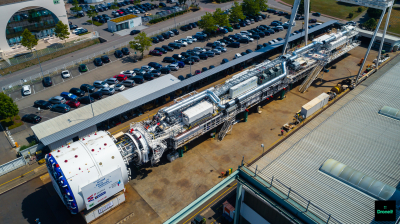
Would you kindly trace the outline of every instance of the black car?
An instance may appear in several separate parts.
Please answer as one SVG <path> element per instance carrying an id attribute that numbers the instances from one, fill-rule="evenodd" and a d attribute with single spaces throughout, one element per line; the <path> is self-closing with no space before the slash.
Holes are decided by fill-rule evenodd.
<path id="1" fill-rule="evenodd" d="M 204 72 L 208 70 L 207 67 L 203 67 L 202 70 L 202 72 Z"/>
<path id="2" fill-rule="evenodd" d="M 70 93 L 71 93 L 79 97 L 83 96 L 85 95 L 85 91 L 80 90 L 82 89 L 76 88 L 71 88 L 69 92 Z"/>
<path id="3" fill-rule="evenodd" d="M 239 23 L 240 27 L 246 27 L 247 25 L 247 23 L 243 21 L 242 21 L 240 22 Z"/>
<path id="4" fill-rule="evenodd" d="M 188 27 L 189 26 L 185 25 L 180 28 L 182 31 L 188 31 Z M 182 75 L 182 77 L 183 77 L 183 76 Z"/>
<path id="5" fill-rule="evenodd" d="M 225 37 L 223 38 L 227 43 L 231 43 L 234 42 L 234 39 L 230 37 Z"/>
<path id="6" fill-rule="evenodd" d="M 58 104 L 54 105 L 51 109 L 51 110 L 56 112 L 65 113 L 70 111 L 70 106 L 69 106 L 65 104 Z"/>
<path id="7" fill-rule="evenodd" d="M 169 39 L 170 38 L 170 34 L 168 33 L 163 33 L 160 35 L 162 35 L 164 39 Z"/>
<path id="8" fill-rule="evenodd" d="M 154 74 L 150 73 L 147 73 L 143 75 L 143 77 L 144 79 L 149 81 L 154 79 Z"/>
<path id="9" fill-rule="evenodd" d="M 180 49 L 181 47 L 181 45 L 176 43 L 170 43 L 167 45 L 175 49 Z"/>
<path id="10" fill-rule="evenodd" d="M 190 58 L 188 58 L 183 61 L 185 64 L 192 65 L 194 64 L 194 60 Z"/>
<path id="11" fill-rule="evenodd" d="M 85 92 L 93 93 L 94 92 L 96 88 L 94 86 L 87 84 L 82 84 L 80 87 L 81 90 Z"/>
<path id="12" fill-rule="evenodd" d="M 213 49 L 217 47 L 218 45 L 214 43 L 208 43 L 207 42 L 206 47 L 211 47 Z"/>
<path id="13" fill-rule="evenodd" d="M 160 69 L 160 72 L 163 74 L 169 74 L 171 71 L 172 70 L 168 67 L 164 67 Z"/>
<path id="14" fill-rule="evenodd" d="M 230 61 L 227 59 L 223 59 L 221 63 L 221 64 L 225 64 L 226 63 Z"/>
<path id="15" fill-rule="evenodd" d="M 175 58 L 171 57 L 164 57 L 163 61 L 161 62 L 173 63 L 177 61 Z"/>
<path id="16" fill-rule="evenodd" d="M 255 40 L 259 40 L 260 38 L 260 36 L 258 35 L 250 35 L 249 37 L 254 39 Z"/>
<path id="17" fill-rule="evenodd" d="M 182 56 L 185 58 L 187 58 L 191 55 L 190 54 L 186 52 L 182 52 L 181 55 Z"/>
<path id="18" fill-rule="evenodd" d="M 174 30 L 170 30 L 176 35 L 179 35 L 179 31 L 176 29 L 172 29 Z"/>
<path id="19" fill-rule="evenodd" d="M 230 43 L 226 46 L 228 47 L 239 48 L 240 47 L 240 43 L 238 42 L 234 42 Z"/>
<path id="20" fill-rule="evenodd" d="M 184 78 L 181 74 L 179 77 L 178 75 L 178 79 L 181 81 L 185 80 L 185 76 Z"/>
<path id="21" fill-rule="evenodd" d="M 152 43 L 159 43 L 159 39 L 156 37 L 151 37 L 152 41 Z"/>
<path id="22" fill-rule="evenodd" d="M 102 54 L 101 59 L 103 63 L 107 63 L 111 61 L 110 60 L 108 56 L 107 55 L 103 55 Z"/>
<path id="23" fill-rule="evenodd" d="M 140 33 L 140 30 L 132 30 L 130 33 L 130 35 L 134 35 Z"/>
<path id="24" fill-rule="evenodd" d="M 242 38 L 238 40 L 239 43 L 243 43 L 248 44 L 249 43 L 249 39 L 247 38 Z M 229 44 L 228 45 L 229 47 Z"/>
<path id="25" fill-rule="evenodd" d="M 130 53 L 129 49 L 125 47 L 126 48 L 122 48 L 121 50 L 124 55 L 129 55 Z"/>
<path id="26" fill-rule="evenodd" d="M 184 59 L 185 59 L 182 55 L 176 54 L 172 55 L 172 57 L 178 61 L 180 61 Z"/>
<path id="27" fill-rule="evenodd" d="M 150 73 L 156 77 L 160 77 L 161 75 L 161 74 L 160 70 L 152 70 Z"/>
<path id="28" fill-rule="evenodd" d="M 86 96 L 78 98 L 78 101 L 82 104 L 89 104 L 95 101 L 95 99 L 93 97 Z"/>
<path id="29" fill-rule="evenodd" d="M 121 50 L 116 50 L 114 53 L 115 57 L 118 58 L 122 58 L 123 56 L 123 54 Z"/>
<path id="30" fill-rule="evenodd" d="M 51 77 L 44 77 L 43 82 L 43 84 L 45 87 L 52 86 L 52 81 Z"/>
<path id="31" fill-rule="evenodd" d="M 203 60 L 204 60 L 208 59 L 208 55 L 204 53 L 200 53 L 202 54 L 199 54 L 199 58 Z"/>
<path id="32" fill-rule="evenodd" d="M 265 37 L 265 33 L 263 32 L 259 32 L 255 35 L 261 36 L 259 37 L 264 38 Z"/>
<path id="33" fill-rule="evenodd" d="M 144 77 L 140 75 L 135 75 L 137 76 L 130 77 L 129 80 L 133 80 L 135 83 L 139 84 L 144 83 Z"/>
<path id="34" fill-rule="evenodd" d="M 243 56 L 247 55 L 247 53 L 245 52 L 241 52 L 243 53 L 239 53 Z"/>
<path id="35" fill-rule="evenodd" d="M 72 30 L 78 28 L 78 26 L 76 25 L 69 25 L 71 31 Z"/>
<path id="36" fill-rule="evenodd" d="M 248 54 L 252 53 L 253 51 L 249 49 L 247 49 L 246 52 Z"/>
<path id="37" fill-rule="evenodd" d="M 193 75 L 191 74 L 187 74 L 186 77 L 186 79 L 193 77 Z"/>
<path id="38" fill-rule="evenodd" d="M 197 56 L 192 56 L 190 57 L 193 61 L 197 62 L 200 62 L 200 58 Z"/>
<path id="39" fill-rule="evenodd" d="M 157 35 L 159 36 L 155 36 L 160 40 L 158 41 L 164 41 L 164 37 L 161 35 Z"/>
<path id="40" fill-rule="evenodd" d="M 153 50 L 156 50 L 163 53 L 164 54 L 168 53 L 167 52 L 167 50 L 161 47 L 157 47 Z"/>
<path id="41" fill-rule="evenodd" d="M 27 114 L 22 117 L 22 121 L 31 123 L 35 123 L 35 124 L 40 122 L 42 119 L 41 117 L 34 114 Z"/>
<path id="42" fill-rule="evenodd" d="M 163 7 L 167 7 L 167 5 L 165 3 L 161 2 L 160 1 L 159 6 Z"/>
<path id="43" fill-rule="evenodd" d="M 162 45 L 162 48 L 166 50 L 167 51 L 172 51 L 170 52 L 174 51 L 174 48 L 171 47 L 166 45 Z"/>
<path id="44" fill-rule="evenodd" d="M 97 92 L 91 93 L 92 94 L 88 95 L 96 100 L 98 100 L 102 98 L 103 96 L 102 92 L 98 91 Z"/>
<path id="45" fill-rule="evenodd" d="M 38 100 L 34 102 L 34 107 L 37 107 L 41 109 L 49 109 L 53 106 L 52 105 L 50 102 L 42 100 Z"/>
<path id="46" fill-rule="evenodd" d="M 94 60 L 94 64 L 97 66 L 102 66 L 103 64 L 102 60 L 99 58 L 95 58 Z"/>

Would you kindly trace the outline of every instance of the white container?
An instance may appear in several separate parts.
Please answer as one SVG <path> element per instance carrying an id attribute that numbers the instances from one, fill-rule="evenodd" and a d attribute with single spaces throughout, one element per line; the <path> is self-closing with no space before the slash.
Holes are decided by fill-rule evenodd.
<path id="1" fill-rule="evenodd" d="M 258 77 L 255 76 L 241 83 L 230 88 L 229 92 L 229 96 L 230 98 L 234 98 L 243 93 L 251 89 L 256 87 L 257 85 L 257 83 Z"/>
<path id="2" fill-rule="evenodd" d="M 204 101 L 188 109 L 183 112 L 182 111 L 183 122 L 187 125 L 189 125 L 193 123 L 201 118 L 212 114 L 214 110 L 214 108 L 212 104 L 206 101 Z"/>
<path id="3" fill-rule="evenodd" d="M 302 106 L 302 108 L 300 114 L 306 118 L 307 118 L 317 111 L 321 108 L 328 103 L 329 97 L 329 95 L 325 93 L 323 93 L 306 104 Z"/>

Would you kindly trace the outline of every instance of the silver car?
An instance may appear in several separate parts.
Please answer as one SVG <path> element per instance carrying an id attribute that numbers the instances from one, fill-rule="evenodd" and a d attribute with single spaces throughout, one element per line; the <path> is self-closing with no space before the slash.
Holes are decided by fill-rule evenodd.
<path id="1" fill-rule="evenodd" d="M 221 51 L 221 52 L 225 52 L 228 50 L 226 48 L 218 46 L 219 47 L 214 48 Z"/>
<path id="2" fill-rule="evenodd" d="M 93 84 L 94 87 L 99 88 L 105 88 L 110 86 L 106 83 L 107 82 L 102 81 L 95 81 Z"/>
<path id="3" fill-rule="evenodd" d="M 118 78 L 110 78 L 105 80 L 104 81 L 109 85 L 114 85 L 119 83 L 120 82 L 116 79 Z"/>
<path id="4" fill-rule="evenodd" d="M 107 88 L 102 88 L 98 90 L 100 92 L 105 95 L 113 95 L 115 93 L 115 89 L 113 88 L 105 87 Z"/>
<path id="5" fill-rule="evenodd" d="M 123 81 L 119 84 L 121 84 L 127 87 L 133 87 L 135 84 L 134 80 L 127 80 Z"/>
<path id="6" fill-rule="evenodd" d="M 213 52 L 217 55 L 220 55 L 221 54 L 221 50 L 217 49 L 213 49 L 212 52 Z"/>
<path id="7" fill-rule="evenodd" d="M 62 104 L 66 102 L 65 98 L 60 96 L 57 96 L 50 98 L 48 101 L 53 104 Z"/>

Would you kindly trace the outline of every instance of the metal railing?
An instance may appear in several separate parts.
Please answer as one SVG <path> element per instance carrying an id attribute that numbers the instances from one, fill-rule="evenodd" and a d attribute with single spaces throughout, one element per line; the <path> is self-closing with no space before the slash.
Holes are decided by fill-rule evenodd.
<path id="1" fill-rule="evenodd" d="M 32 52 L 27 53 L 23 53 L 23 55 L 18 56 L 9 58 L 5 58 L 1 61 L 0 62 L 0 68 L 3 69 L 33 60 L 37 60 L 37 57 L 42 57 L 46 55 L 52 54 L 58 51 L 73 47 L 84 42 L 97 38 L 98 38 L 98 33 L 95 34 L 91 36 L 93 37 L 81 37 L 77 40 L 65 43 L 56 43 L 49 46 L 45 48 L 40 50 L 36 50 Z"/>
<path id="2" fill-rule="evenodd" d="M 27 163 L 23 156 L 7 163 L 0 165 L 0 176 L 1 176 L 19 168 L 26 165 Z"/>
<path id="3" fill-rule="evenodd" d="M 309 218 L 314 220 L 318 223 L 319 220 L 315 220 L 315 216 L 323 221 L 328 224 L 341 224 L 341 222 L 334 218 L 330 214 L 326 212 L 321 208 L 316 205 L 309 200 L 305 198 L 291 188 L 287 186 L 273 176 L 269 177 L 264 173 L 259 171 L 257 166 L 251 165 L 243 161 L 242 164 L 252 171 L 253 171 L 255 175 L 260 177 L 270 185 L 265 187 L 269 188 L 273 187 L 278 190 L 284 195 L 287 195 L 283 199 L 297 208 L 301 210 L 298 205 L 304 208 L 301 212 Z M 307 214 L 308 212 L 313 214 Z M 290 201 L 293 200 L 293 202 Z"/>

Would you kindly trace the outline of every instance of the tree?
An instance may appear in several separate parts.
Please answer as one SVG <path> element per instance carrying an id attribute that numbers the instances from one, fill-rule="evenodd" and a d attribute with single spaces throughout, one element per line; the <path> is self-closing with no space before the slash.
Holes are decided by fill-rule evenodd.
<path id="1" fill-rule="evenodd" d="M 79 7 L 79 3 L 78 0 L 73 0 L 73 1 L 72 5 L 75 6 L 69 9 L 73 11 L 78 11 L 83 10 L 81 9 L 83 8 Z"/>
<path id="2" fill-rule="evenodd" d="M 260 11 L 260 6 L 257 2 L 257 0 L 244 0 L 242 3 L 242 5 L 243 13 L 249 15 L 253 16 L 258 14 Z"/>
<path id="3" fill-rule="evenodd" d="M 304 0 L 301 0 L 300 5 L 299 3 L 299 7 L 297 13 L 297 14 L 302 15 L 304 15 Z M 309 1 L 309 14 L 311 11 L 311 1 Z"/>
<path id="4" fill-rule="evenodd" d="M 140 0 L 134 0 L 134 5 L 136 5 L 140 4 Z"/>
<path id="5" fill-rule="evenodd" d="M 117 5 L 118 1 L 116 0 L 114 0 L 113 4 L 111 5 L 111 9 L 118 9 L 119 7 Z M 135 3 L 135 5 L 136 5 L 136 4 Z"/>
<path id="6" fill-rule="evenodd" d="M 219 27 L 229 26 L 229 17 L 225 12 L 224 14 L 220 8 L 217 8 L 216 11 L 214 11 L 213 15 L 215 23 L 215 24 L 221 26 Z"/>
<path id="7" fill-rule="evenodd" d="M 369 20 L 364 23 L 363 22 L 363 26 L 367 28 L 368 29 L 372 30 L 376 28 L 377 24 L 377 23 L 376 19 L 372 18 L 369 19 Z"/>
<path id="8" fill-rule="evenodd" d="M 90 6 L 90 10 L 87 11 L 87 15 L 90 19 L 91 18 L 92 28 L 93 32 L 94 30 L 93 23 L 94 25 L 93 17 L 97 16 L 99 14 L 94 10 L 95 8 L 94 6 Z"/>
<path id="9" fill-rule="evenodd" d="M 238 23 L 240 20 L 244 20 L 245 18 L 245 17 L 242 10 L 242 5 L 235 1 L 232 8 L 230 10 L 229 19 L 234 23 Z"/>
<path id="10" fill-rule="evenodd" d="M 67 24 L 64 24 L 61 20 L 56 24 L 55 28 L 54 33 L 55 31 L 55 36 L 62 40 L 65 40 L 66 43 L 66 39 L 70 38 L 69 37 L 69 29 Z"/>
<path id="11" fill-rule="evenodd" d="M 362 12 L 362 8 L 360 7 L 358 7 L 358 11 L 356 12 Z"/>
<path id="12" fill-rule="evenodd" d="M 32 51 L 32 50 L 38 43 L 38 41 L 34 35 L 27 29 L 25 29 L 22 34 L 22 38 L 21 42 L 22 46 L 23 46 L 27 48 Z"/>
<path id="13" fill-rule="evenodd" d="M 131 48 L 136 50 L 140 52 L 141 52 L 142 57 L 143 59 L 143 53 L 146 49 L 146 52 L 152 45 L 152 41 L 150 37 L 147 37 L 146 33 L 144 32 L 142 32 L 140 33 L 134 37 L 134 40 L 136 41 L 130 41 L 129 43 Z"/>
<path id="14" fill-rule="evenodd" d="M 198 23 L 199 27 L 205 31 L 208 32 L 216 31 L 217 29 L 216 22 L 212 14 L 207 12 L 206 13 L 206 14 L 202 16 L 200 21 Z"/>
<path id="15" fill-rule="evenodd" d="M 258 4 L 260 8 L 261 11 L 266 11 L 268 9 L 268 5 L 267 4 L 268 0 L 255 0 Z"/>
<path id="16" fill-rule="evenodd" d="M 355 15 L 353 13 L 349 13 L 348 17 L 351 18 Z"/>
<path id="17" fill-rule="evenodd" d="M 18 107 L 15 103 L 12 98 L 3 93 L 0 93 L 0 117 L 5 118 L 10 118 L 11 123 L 13 121 L 12 118 L 13 117 L 17 115 L 18 115 L 19 111 Z"/>
<path id="18" fill-rule="evenodd" d="M 368 8 L 367 12 L 368 16 L 372 18 L 379 19 L 381 15 L 382 11 L 383 10 L 372 8 Z"/>

